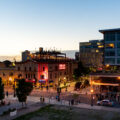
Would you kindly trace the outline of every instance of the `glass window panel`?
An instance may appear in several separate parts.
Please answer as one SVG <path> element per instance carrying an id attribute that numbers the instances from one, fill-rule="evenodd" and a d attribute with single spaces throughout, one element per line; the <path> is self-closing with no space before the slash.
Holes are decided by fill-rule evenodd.
<path id="1" fill-rule="evenodd" d="M 105 64 L 115 64 L 115 59 L 113 58 L 105 58 Z"/>
<path id="2" fill-rule="evenodd" d="M 117 61 L 118 64 L 120 64 L 120 58 L 118 58 Z"/>

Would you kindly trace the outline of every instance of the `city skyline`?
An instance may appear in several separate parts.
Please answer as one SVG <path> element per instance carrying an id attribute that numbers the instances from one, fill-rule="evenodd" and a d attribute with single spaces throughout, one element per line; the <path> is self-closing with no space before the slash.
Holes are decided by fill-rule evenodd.
<path id="1" fill-rule="evenodd" d="M 0 1 L 0 12 L 1 16 L 0 23 L 0 41 L 1 39 L 0 55 L 20 55 L 22 51 L 26 50 L 26 49 L 30 50 L 34 50 L 40 48 L 38 47 L 43 47 L 46 49 L 55 48 L 59 50 L 78 50 L 79 48 L 79 42 L 83 42 L 95 39 L 102 39 L 103 35 L 102 34 L 98 32 L 98 30 L 103 29 L 115 28 L 119 28 L 120 24 L 119 22 L 120 18 L 118 12 L 120 10 L 119 5 L 120 1 L 116 0 L 116 2 L 113 1 L 115 0 L 108 0 L 104 1 L 104 0 L 99 1 L 95 0 L 90 1 L 88 0 L 85 1 L 81 0 L 62 0 L 58 1 L 54 0 L 43 0 L 45 1 L 39 0 L 24 0 L 18 1 L 14 0 L 8 1 L 10 0 L 2 1 L 4 0 Z"/>

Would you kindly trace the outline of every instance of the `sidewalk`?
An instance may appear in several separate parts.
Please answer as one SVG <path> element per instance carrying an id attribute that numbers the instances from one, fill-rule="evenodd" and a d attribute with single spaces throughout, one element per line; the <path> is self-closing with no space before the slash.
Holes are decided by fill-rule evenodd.
<path id="1" fill-rule="evenodd" d="M 30 97 L 29 100 L 34 101 L 34 103 L 30 105 L 25 109 L 18 109 L 17 115 L 13 117 L 9 117 L 11 116 L 9 114 L 2 116 L 0 116 L 0 120 L 12 120 L 12 119 L 28 113 L 31 112 L 35 111 L 39 109 L 43 106 L 47 105 L 48 104 L 58 105 L 74 107 L 85 109 L 101 110 L 108 111 L 120 112 L 120 108 L 109 107 L 99 106 L 96 105 L 92 106 L 91 105 L 82 103 L 74 105 L 69 105 L 69 101 L 63 100 L 62 99 L 59 103 L 56 99 L 53 98 L 49 99 L 50 98 L 45 98 L 45 102 L 43 102 L 47 104 L 44 104 L 40 103 L 40 98 L 38 97 Z"/>
<path id="2" fill-rule="evenodd" d="M 78 103 L 80 104 L 72 105 L 71 106 L 71 107 L 75 107 L 80 108 L 87 109 L 100 110 L 109 111 L 113 112 L 112 111 L 116 112 L 120 112 L 120 108 L 110 107 L 105 106 L 107 107 L 103 106 L 101 106 L 95 105 L 91 106 L 90 104 Z M 69 102 L 65 100 L 63 100 L 59 102 L 54 99 L 55 100 L 50 100 L 50 104 L 62 105 L 69 106 Z M 49 102 L 48 101 L 48 103 L 49 103 Z"/>
<path id="3" fill-rule="evenodd" d="M 46 105 L 44 104 L 36 103 L 36 104 L 29 106 L 26 108 L 22 108 L 17 110 L 17 115 L 12 117 L 10 117 L 10 114 L 7 114 L 3 116 L 0 116 L 0 120 L 11 120 L 26 114 L 32 112 L 33 112 L 39 109 L 44 106 Z"/>
<path id="4" fill-rule="evenodd" d="M 108 107 L 102 106 L 98 106 L 96 105 L 92 106 L 88 104 L 81 103 L 77 105 L 74 105 L 74 107 L 80 108 L 87 109 L 100 110 L 109 111 L 113 112 L 112 111 L 116 112 L 120 112 L 120 108 Z"/>

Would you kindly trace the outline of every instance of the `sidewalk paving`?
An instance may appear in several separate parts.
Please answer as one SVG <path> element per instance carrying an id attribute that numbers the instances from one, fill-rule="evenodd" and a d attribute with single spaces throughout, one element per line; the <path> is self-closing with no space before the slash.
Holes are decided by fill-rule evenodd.
<path id="1" fill-rule="evenodd" d="M 0 120 L 12 120 L 12 119 L 28 113 L 31 112 L 35 111 L 42 107 L 43 106 L 47 105 L 48 104 L 59 105 L 66 106 L 75 107 L 85 109 L 101 110 L 108 111 L 120 112 L 120 108 L 109 107 L 99 106 L 96 105 L 92 106 L 91 105 L 82 103 L 73 105 L 70 106 L 69 103 L 69 101 L 63 100 L 62 99 L 59 103 L 56 99 L 53 98 L 49 99 L 50 98 L 45 98 L 45 103 L 47 104 L 44 104 L 40 103 L 40 98 L 38 97 L 32 97 L 34 96 L 31 97 L 30 95 L 29 100 L 31 100 L 33 102 L 34 100 L 34 103 L 29 105 L 28 106 L 26 109 L 23 109 L 19 108 L 16 116 L 12 117 L 11 118 L 9 114 L 2 116 L 0 116 Z"/>
<path id="2" fill-rule="evenodd" d="M 112 113 L 112 111 L 116 112 L 120 112 L 120 108 L 109 107 L 101 106 L 94 105 L 92 106 L 88 104 L 81 103 L 77 105 L 75 105 L 73 106 L 78 108 L 89 109 L 98 110 L 111 111 Z"/>
<path id="3" fill-rule="evenodd" d="M 45 106 L 45 104 L 37 103 L 36 104 L 29 106 L 26 108 L 21 108 L 17 110 L 17 115 L 11 117 L 10 114 L 7 114 L 3 116 L 0 116 L 0 120 L 11 120 L 26 114 L 32 112 L 33 112 L 39 109 L 44 106 Z"/>

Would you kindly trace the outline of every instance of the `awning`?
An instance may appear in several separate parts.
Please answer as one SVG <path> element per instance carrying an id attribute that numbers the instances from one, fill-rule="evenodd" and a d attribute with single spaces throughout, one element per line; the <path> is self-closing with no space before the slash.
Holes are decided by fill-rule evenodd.
<path id="1" fill-rule="evenodd" d="M 35 79 L 26 79 L 26 82 L 30 82 L 35 83 Z"/>
<path id="2" fill-rule="evenodd" d="M 47 81 L 45 80 L 39 80 L 39 83 L 45 83 Z"/>

